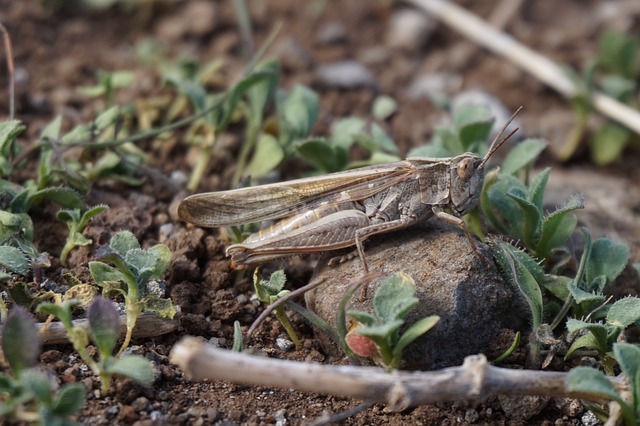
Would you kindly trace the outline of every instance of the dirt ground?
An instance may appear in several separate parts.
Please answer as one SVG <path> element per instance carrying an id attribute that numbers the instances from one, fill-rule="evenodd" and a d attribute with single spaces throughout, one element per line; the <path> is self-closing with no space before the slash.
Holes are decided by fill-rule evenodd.
<path id="1" fill-rule="evenodd" d="M 134 341 L 133 350 L 154 362 L 160 373 L 152 389 L 145 389 L 128 380 L 118 380 L 114 394 L 98 398 L 99 382 L 79 362 L 68 345 L 48 346 L 40 359 L 65 382 L 82 381 L 89 389 L 89 398 L 78 420 L 86 424 L 279 424 L 302 424 L 328 412 L 340 412 L 358 405 L 361 401 L 262 387 L 239 386 L 224 382 L 191 383 L 167 358 L 173 344 L 184 335 L 196 335 L 226 348 L 232 345 L 234 320 L 247 327 L 263 308 L 253 297 L 250 273 L 243 277 L 230 269 L 218 230 L 203 230 L 176 220 L 175 206 L 187 194 L 185 189 L 166 187 L 166 180 L 148 172 L 144 185 L 137 187 L 100 181 L 87 196 L 87 205 L 108 204 L 111 209 L 95 218 L 84 234 L 94 239 L 94 245 L 73 251 L 70 260 L 72 274 L 90 280 L 86 265 L 99 245 L 107 243 L 114 231 L 130 229 L 146 248 L 162 240 L 173 251 L 174 259 L 166 280 L 170 297 L 180 308 L 180 329 L 167 335 Z M 387 129 L 405 155 L 409 148 L 424 144 L 444 114 L 424 96 L 416 96 L 409 88 L 420 74 L 443 73 L 451 95 L 467 89 L 481 89 L 495 95 L 511 112 L 522 104 L 525 108 L 520 117 L 523 135 L 559 140 L 568 134 L 572 107 L 557 94 L 512 65 L 473 45 L 445 26 L 433 22 L 419 42 L 399 40 L 389 24 L 401 6 L 385 1 L 367 2 L 354 0 L 298 2 L 293 0 L 267 2 L 248 1 L 257 47 L 280 21 L 283 26 L 270 52 L 278 56 L 283 66 L 283 88 L 302 82 L 319 92 L 321 108 L 314 134 L 325 134 L 337 119 L 350 115 L 369 117 L 372 99 L 378 94 L 389 94 L 400 104 Z M 77 93 L 76 87 L 94 85 L 97 70 L 134 70 L 137 83 L 117 92 L 117 103 L 131 103 L 162 92 L 157 72 L 141 63 L 136 54 L 136 45 L 147 38 L 159 42 L 168 58 L 194 57 L 203 64 L 215 58 L 224 58 L 224 86 L 237 79 L 244 65 L 241 40 L 231 2 L 161 0 L 134 2 L 136 6 L 116 6 L 103 11 L 82 9 L 75 1 L 0 0 L 0 19 L 13 39 L 17 81 L 16 114 L 29 128 L 20 140 L 26 144 L 34 142 L 43 126 L 58 114 L 63 114 L 66 128 L 91 119 L 104 104 Z M 581 69 L 597 49 L 598 35 L 612 25 L 640 32 L 640 15 L 615 15 L 616 2 L 565 0 L 552 3 L 541 1 L 523 2 L 504 29 L 525 44 L 559 62 Z M 526 421 L 507 417 L 496 399 L 471 407 L 464 404 L 437 404 L 394 414 L 377 405 L 346 420 L 343 424 L 510 424 L 580 425 L 582 412 L 571 411 L 551 401 L 541 413 Z M 294 314 L 292 322 L 304 340 L 300 348 L 284 351 L 274 341 L 287 335 L 275 319 L 268 319 L 249 344 L 270 356 L 308 362 L 341 362 L 327 357 L 314 338 L 312 328 Z M 188 175 L 195 158 L 179 130 L 170 138 L 142 142 L 140 146 L 150 154 L 148 168 L 168 177 L 177 170 Z M 242 133 L 231 127 L 225 149 L 215 152 L 198 192 L 228 189 Z M 354 58 L 370 70 L 376 85 L 360 84 L 346 88 L 324 82 L 317 72 L 320 65 Z M 36 244 L 40 250 L 58 254 L 66 234 L 65 226 L 55 220 L 55 207 L 35 213 Z M 632 182 L 640 182 L 636 152 L 611 167 L 596 171 L 608 176 L 625 176 Z M 293 259 L 287 269 L 292 285 L 306 284 L 313 270 L 310 262 Z M 476 2 L 457 1 L 486 19 L 497 9 L 500 1 Z M 542 160 L 555 168 L 591 167 L 583 149 L 569 164 L 556 164 L 548 153 Z M 46 277 L 58 282 L 63 269 L 55 260 Z M 8 95 L 4 83 L 0 89 L 0 108 L 5 115 Z M 170 222 L 175 227 L 167 239 L 160 235 L 161 227 Z"/>

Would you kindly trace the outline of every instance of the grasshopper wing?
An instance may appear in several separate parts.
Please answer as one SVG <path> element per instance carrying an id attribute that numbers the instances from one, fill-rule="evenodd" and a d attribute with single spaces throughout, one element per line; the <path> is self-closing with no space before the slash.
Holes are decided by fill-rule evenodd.
<path id="1" fill-rule="evenodd" d="M 285 182 L 225 191 L 197 194 L 188 197 L 181 202 L 178 209 L 178 214 L 181 219 L 204 227 L 216 227 L 242 224 L 286 217 L 302 211 L 311 209 L 321 204 L 338 203 L 362 200 L 411 177 L 417 172 L 410 162 L 400 161 L 386 164 L 377 165 L 315 177 L 299 179 Z"/>

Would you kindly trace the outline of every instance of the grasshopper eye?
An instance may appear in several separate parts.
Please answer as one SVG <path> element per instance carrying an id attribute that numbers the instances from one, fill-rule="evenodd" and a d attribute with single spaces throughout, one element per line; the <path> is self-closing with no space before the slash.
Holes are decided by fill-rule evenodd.
<path id="1" fill-rule="evenodd" d="M 456 169 L 458 177 L 463 180 L 469 180 L 472 174 L 473 164 L 473 160 L 468 158 L 464 159 L 458 163 Z"/>

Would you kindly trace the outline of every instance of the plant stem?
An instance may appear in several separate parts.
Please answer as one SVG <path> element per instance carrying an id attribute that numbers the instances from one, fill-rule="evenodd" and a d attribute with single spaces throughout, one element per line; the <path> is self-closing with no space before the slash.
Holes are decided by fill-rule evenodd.
<path id="1" fill-rule="evenodd" d="M 282 306 L 279 306 L 274 312 L 275 316 L 281 323 L 285 329 L 287 333 L 296 347 L 300 347 L 301 342 L 300 341 L 291 323 L 286 315 Z"/>
<path id="2" fill-rule="evenodd" d="M 209 163 L 215 147 L 217 139 L 215 133 L 211 132 L 207 136 L 196 165 L 191 175 L 187 188 L 190 192 L 195 192 L 204 174 Z"/>

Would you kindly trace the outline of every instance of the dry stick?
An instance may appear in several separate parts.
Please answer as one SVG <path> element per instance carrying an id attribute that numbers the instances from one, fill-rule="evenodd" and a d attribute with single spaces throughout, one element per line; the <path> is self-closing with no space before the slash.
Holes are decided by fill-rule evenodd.
<path id="1" fill-rule="evenodd" d="M 133 334 L 133 338 L 144 338 L 153 337 L 169 333 L 177 329 L 179 325 L 179 321 L 176 318 L 172 319 L 166 319 L 160 318 L 153 314 L 145 313 L 138 317 Z M 37 325 L 39 332 L 39 336 L 44 344 L 61 344 L 70 343 L 66 331 L 60 322 L 52 322 L 45 328 L 42 323 Z M 84 319 L 73 320 L 73 327 L 78 326 L 88 330 L 88 320 Z M 120 334 L 122 337 L 126 331 L 126 315 L 120 318 L 121 329 Z"/>
<path id="2" fill-rule="evenodd" d="M 396 371 L 389 373 L 374 367 L 332 366 L 258 357 L 217 348 L 193 337 L 185 337 L 174 346 L 170 355 L 171 362 L 178 365 L 193 380 L 209 379 L 230 381 L 237 384 L 265 386 L 349 397 L 372 402 L 385 403 L 392 411 L 399 411 L 420 405 L 440 402 L 465 400 L 478 401 L 501 394 L 520 395 L 539 395 L 555 397 L 567 397 L 603 401 L 602 396 L 590 393 L 567 390 L 568 373 L 527 370 L 512 370 L 491 366 L 484 355 L 467 356 L 462 366 L 427 372 L 410 372 Z M 621 376 L 608 378 L 617 389 L 624 389 L 629 386 Z"/>
<path id="3" fill-rule="evenodd" d="M 473 14 L 451 2 L 443 0 L 406 0 L 437 18 L 477 43 L 514 63 L 560 93 L 567 98 L 572 98 L 578 94 L 578 90 L 572 81 L 561 67 L 546 57 L 519 43 L 512 37 L 495 29 Z M 640 113 L 610 97 L 598 91 L 591 91 L 590 100 L 594 108 L 607 117 L 620 123 L 632 130 L 640 134 Z"/>
<path id="4" fill-rule="evenodd" d="M 14 69 L 13 52 L 11 39 L 9 34 L 5 27 L 0 22 L 0 32 L 2 33 L 5 50 L 8 74 L 9 82 L 9 119 L 15 119 L 15 76 Z"/>

